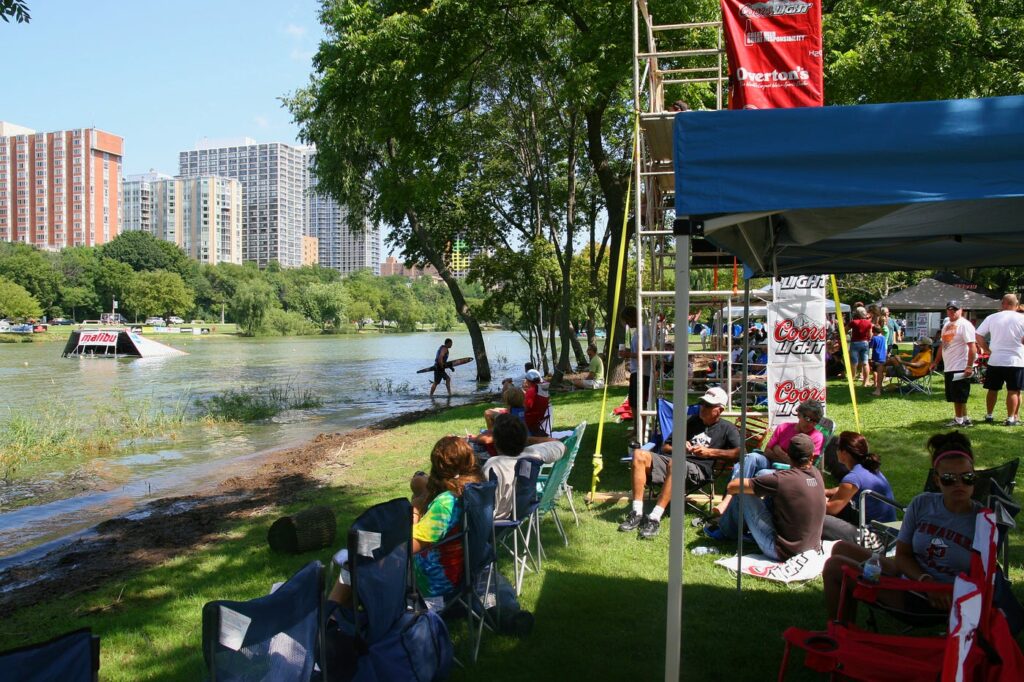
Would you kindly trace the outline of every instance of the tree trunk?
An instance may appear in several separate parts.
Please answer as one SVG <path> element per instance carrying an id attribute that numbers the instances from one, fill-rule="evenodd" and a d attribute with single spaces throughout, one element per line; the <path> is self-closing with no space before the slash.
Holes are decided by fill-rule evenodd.
<path id="1" fill-rule="evenodd" d="M 491 382 L 491 371 L 484 341 L 479 323 L 473 315 L 463 294 L 458 279 L 451 273 L 440 252 L 435 249 L 427 240 L 415 211 L 410 209 L 405 212 L 413 233 L 416 235 L 423 253 L 431 264 L 435 267 L 451 293 L 456 312 L 466 325 L 471 338 L 477 373 L 477 382 Z"/>

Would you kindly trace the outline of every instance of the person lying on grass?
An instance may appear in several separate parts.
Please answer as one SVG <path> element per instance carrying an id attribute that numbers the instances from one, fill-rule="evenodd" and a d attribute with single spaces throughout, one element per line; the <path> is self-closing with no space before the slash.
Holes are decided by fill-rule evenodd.
<path id="1" fill-rule="evenodd" d="M 751 478 L 763 474 L 771 473 L 773 465 L 779 464 L 781 469 L 793 464 L 788 454 L 789 444 L 796 435 L 801 434 L 809 436 L 813 444 L 813 458 L 821 454 L 825 436 L 815 428 L 823 417 L 823 404 L 816 400 L 805 400 L 796 408 L 797 421 L 779 424 L 762 452 L 755 451 L 747 454 L 743 460 L 743 478 Z M 712 509 L 712 516 L 722 516 L 730 504 L 731 495 L 726 495 L 721 502 Z M 732 480 L 740 477 L 740 464 L 733 466 Z"/>
<path id="2" fill-rule="evenodd" d="M 414 576 L 419 593 L 426 599 L 441 598 L 454 592 L 461 583 L 464 564 L 461 542 L 451 542 L 436 548 L 437 543 L 460 531 L 462 522 L 462 506 L 458 502 L 465 485 L 483 480 L 472 449 L 464 439 L 450 434 L 437 441 L 431 453 L 431 469 L 429 475 L 418 471 L 411 480 L 413 513 L 412 544 Z M 347 580 L 347 571 L 343 570 L 338 582 L 332 587 L 329 600 L 345 606 L 352 606 L 351 588 Z"/>
<path id="3" fill-rule="evenodd" d="M 820 473 L 813 465 L 814 444 L 810 436 L 800 433 L 789 441 L 788 456 L 792 463 L 789 468 L 760 475 L 752 479 L 744 479 L 742 505 L 737 500 L 730 504 L 717 527 L 705 526 L 705 535 L 716 540 L 734 539 L 738 536 L 741 507 L 745 529 L 749 530 L 762 554 L 775 561 L 783 561 L 808 550 L 820 550 L 822 530 L 826 504 L 824 483 Z M 741 493 L 741 479 L 733 479 L 726 490 L 733 495 Z M 761 497 L 773 497 L 773 504 L 770 510 Z"/>
<path id="4" fill-rule="evenodd" d="M 881 470 L 881 462 L 878 455 L 870 452 L 867 440 L 859 433 L 844 430 L 837 439 L 837 455 L 840 462 L 848 469 L 848 473 L 842 478 L 839 486 L 825 490 L 828 498 L 822 538 L 826 540 L 843 540 L 853 543 L 858 541 L 859 514 L 856 507 L 861 490 L 871 490 L 891 500 L 894 496 L 891 486 Z M 870 498 L 866 502 L 866 521 L 892 522 L 896 519 L 895 507 Z"/>
<path id="5" fill-rule="evenodd" d="M 894 558 L 881 558 L 882 574 L 907 578 L 917 581 L 935 581 L 952 584 L 958 574 L 969 570 L 976 515 L 982 505 L 972 499 L 975 484 L 974 459 L 970 441 L 958 431 L 932 436 L 928 441 L 934 478 L 941 491 L 936 493 L 922 493 L 914 498 L 906 510 L 898 538 Z M 859 570 L 872 553 L 867 549 L 848 542 L 840 542 L 835 545 L 823 571 L 825 599 L 829 620 L 835 620 L 839 611 L 844 566 L 853 566 Z M 915 612 L 948 611 L 951 605 L 951 593 L 930 593 L 925 597 L 912 593 L 882 591 L 879 596 L 880 601 L 903 610 Z M 842 610 L 849 621 L 854 619 L 856 602 L 850 597 Z"/>

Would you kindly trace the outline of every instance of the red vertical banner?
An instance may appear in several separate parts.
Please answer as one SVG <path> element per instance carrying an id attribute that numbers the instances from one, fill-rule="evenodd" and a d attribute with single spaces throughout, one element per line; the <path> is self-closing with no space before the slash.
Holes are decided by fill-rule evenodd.
<path id="1" fill-rule="evenodd" d="M 823 66 L 821 12 L 820 0 L 810 2 L 803 0 L 721 0 L 724 33 L 729 65 L 729 109 L 785 108 L 823 105 Z"/>

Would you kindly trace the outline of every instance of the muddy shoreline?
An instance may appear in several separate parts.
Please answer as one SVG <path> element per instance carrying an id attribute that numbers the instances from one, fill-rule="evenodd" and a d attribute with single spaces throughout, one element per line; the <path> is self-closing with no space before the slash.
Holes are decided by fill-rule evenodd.
<path id="1" fill-rule="evenodd" d="M 269 507 L 286 504 L 322 484 L 313 473 L 320 465 L 329 462 L 335 466 L 350 466 L 355 449 L 362 441 L 387 431 L 449 409 L 444 406 L 400 415 L 345 433 L 322 433 L 306 444 L 274 452 L 251 474 L 227 479 L 209 489 L 191 495 L 162 498 L 149 503 L 124 516 L 105 521 L 81 536 L 41 556 L 0 571 L 0 617 L 49 598 L 92 590 L 116 577 L 148 568 L 214 538 L 229 522 L 263 513 Z"/>

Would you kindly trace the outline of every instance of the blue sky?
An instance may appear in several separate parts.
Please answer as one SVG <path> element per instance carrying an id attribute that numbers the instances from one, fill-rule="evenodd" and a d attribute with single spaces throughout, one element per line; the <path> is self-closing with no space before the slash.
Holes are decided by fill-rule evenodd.
<path id="1" fill-rule="evenodd" d="M 188 0 L 29 0 L 30 24 L 0 23 L 0 63 L 5 65 L 0 101 L 0 119 L 41 131 L 95 126 L 125 138 L 124 174 L 136 174 L 152 169 L 176 175 L 178 151 L 190 149 L 203 137 L 213 139 L 249 136 L 260 142 L 296 142 L 297 129 L 277 99 L 306 84 L 312 71 L 311 60 L 324 34 L 318 20 L 318 0 Z"/>

